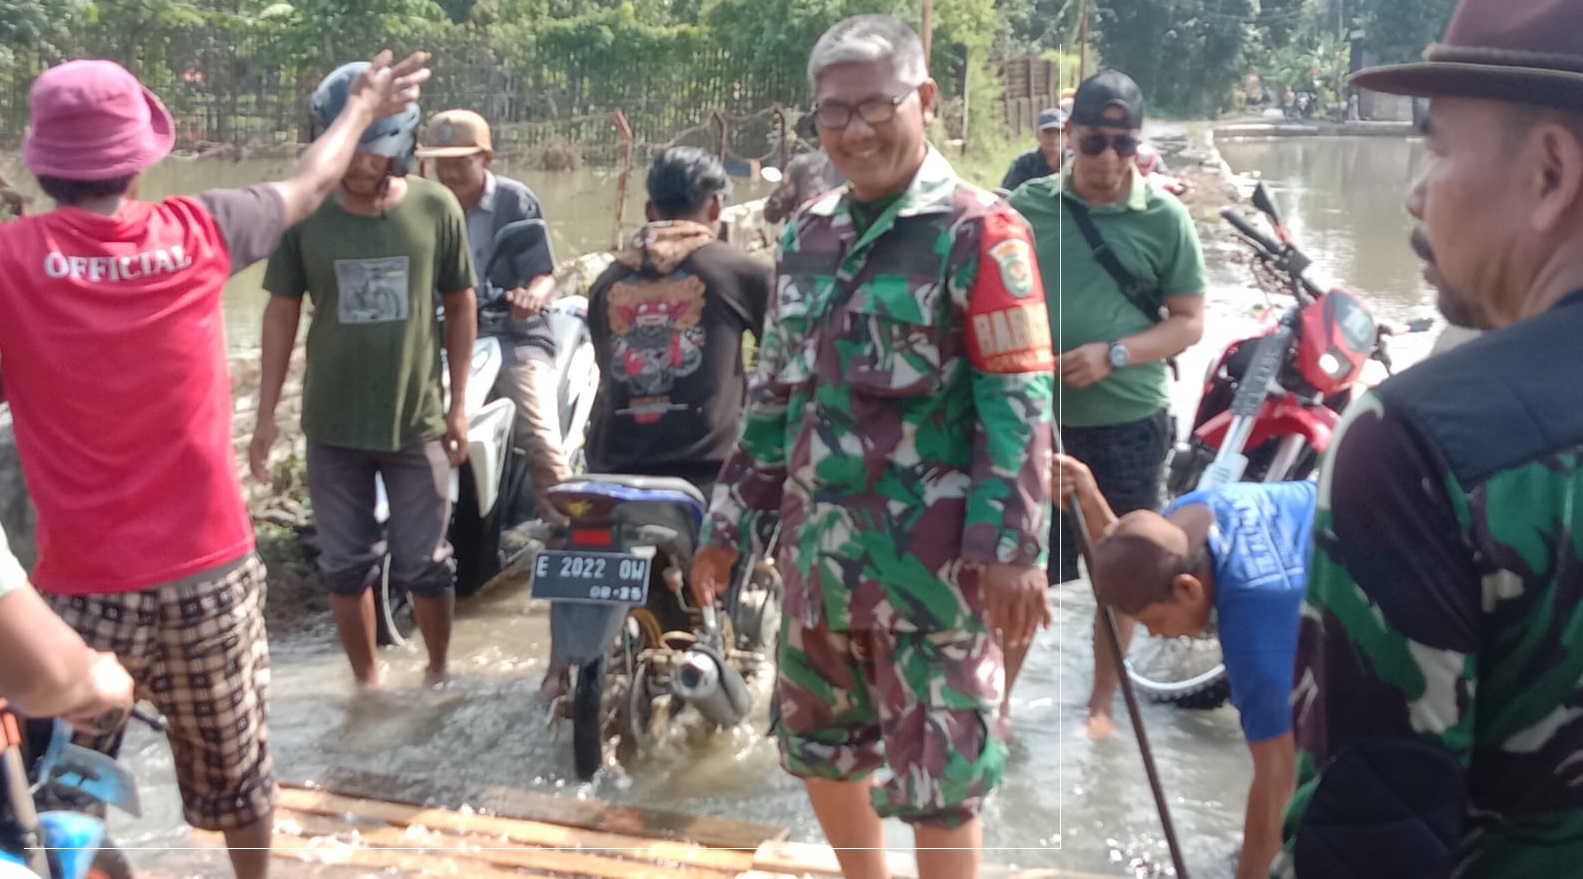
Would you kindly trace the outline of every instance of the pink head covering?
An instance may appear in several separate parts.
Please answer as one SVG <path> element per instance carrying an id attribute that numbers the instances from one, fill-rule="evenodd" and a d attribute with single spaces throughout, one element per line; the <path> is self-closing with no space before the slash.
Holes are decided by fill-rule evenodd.
<path id="1" fill-rule="evenodd" d="M 107 180 L 132 175 L 158 162 L 170 152 L 174 141 L 173 119 L 167 109 L 133 74 L 113 62 L 102 60 L 79 60 L 62 64 L 43 73 L 33 84 L 30 92 L 31 120 L 23 145 L 25 165 L 36 175 L 86 181 Z"/>
<path id="2" fill-rule="evenodd" d="M 1136 154 L 1136 164 L 1140 172 L 1147 175 L 1153 172 L 1158 165 L 1159 155 L 1157 149 L 1150 144 L 1146 142 L 1139 144 Z"/>

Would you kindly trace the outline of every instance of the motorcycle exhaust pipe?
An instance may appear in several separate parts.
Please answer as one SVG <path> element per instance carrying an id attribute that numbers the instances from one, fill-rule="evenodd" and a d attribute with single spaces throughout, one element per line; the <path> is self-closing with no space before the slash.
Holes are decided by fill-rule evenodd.
<path id="1" fill-rule="evenodd" d="M 751 700 L 746 683 L 739 673 L 727 663 L 719 652 L 708 646 L 700 644 L 689 647 L 671 675 L 671 693 L 697 708 L 706 719 L 720 727 L 733 727 L 746 717 L 751 706 Z"/>

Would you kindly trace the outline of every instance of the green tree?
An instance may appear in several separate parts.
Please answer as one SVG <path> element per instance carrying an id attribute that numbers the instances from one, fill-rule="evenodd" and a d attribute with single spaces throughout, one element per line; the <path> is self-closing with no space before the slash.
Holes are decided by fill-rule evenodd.
<path id="1" fill-rule="evenodd" d="M 1006 36 L 1003 48 L 1009 53 L 1030 52 L 1037 53 L 1075 44 L 1080 29 L 1079 24 L 1083 4 L 1081 0 L 1006 0 L 998 6 L 1005 20 Z"/>
<path id="2" fill-rule="evenodd" d="M 68 2 L 46 2 L 42 0 L 9 0 L 0 6 L 0 70 L 10 70 L 18 61 L 18 55 L 31 56 L 35 54 L 51 57 L 58 57 L 69 44 L 69 34 L 74 23 L 80 23 L 89 5 L 85 0 L 72 0 Z"/>
<path id="3" fill-rule="evenodd" d="M 1300 33 L 1312 14 L 1311 10 L 1317 5 L 1313 0 L 1260 0 L 1253 24 L 1258 36 L 1263 43 L 1272 47 L 1282 47 L 1290 44 Z"/>
<path id="4" fill-rule="evenodd" d="M 1255 14 L 1254 0 L 1095 0 L 1099 51 L 1105 65 L 1125 71 L 1137 81 L 1152 104 L 1172 111 L 1211 115 L 1218 112 L 1242 69 L 1244 45 Z"/>
<path id="5" fill-rule="evenodd" d="M 1419 60 L 1427 45 L 1441 39 L 1455 9 L 1457 0 L 1359 0 L 1359 21 L 1366 33 L 1365 44 L 1374 54 L 1376 63 L 1393 63 Z"/>
<path id="6" fill-rule="evenodd" d="M 862 13 L 887 13 L 915 22 L 910 0 L 780 0 L 770 3 L 759 0 L 714 0 L 704 9 L 704 20 L 716 43 L 735 60 L 746 85 L 755 92 L 765 91 L 803 96 L 807 93 L 805 73 L 810 50 L 825 30 L 845 17 Z"/>

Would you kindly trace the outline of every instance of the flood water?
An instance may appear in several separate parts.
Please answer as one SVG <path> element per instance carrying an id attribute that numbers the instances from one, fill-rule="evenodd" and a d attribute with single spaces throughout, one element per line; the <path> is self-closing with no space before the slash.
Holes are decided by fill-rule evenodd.
<path id="1" fill-rule="evenodd" d="M 544 172 L 501 158 L 492 166 L 496 172 L 526 182 L 542 202 L 551 230 L 552 243 L 557 259 L 568 259 L 591 252 L 609 249 L 617 243 L 617 212 L 619 197 L 619 169 L 584 167 L 568 171 Z M 212 188 L 246 186 L 287 177 L 295 166 L 295 160 L 256 158 L 186 158 L 170 157 L 144 174 L 141 197 L 155 200 L 175 195 L 194 194 Z M 262 288 L 264 265 L 262 261 L 232 278 L 225 291 L 224 302 L 229 346 L 235 351 L 259 346 L 262 314 L 269 295 Z M 0 175 L 27 194 L 36 197 L 35 211 L 49 204 L 15 155 L 0 155 Z M 640 163 L 631 176 L 623 215 L 628 233 L 644 221 L 644 168 Z M 766 196 L 771 188 L 765 183 L 735 180 L 732 201 L 742 201 Z"/>
<path id="2" fill-rule="evenodd" d="M 362 771 L 400 778 L 399 793 L 458 807 L 457 793 L 499 785 L 788 825 L 796 839 L 819 840 L 820 832 L 798 784 L 781 772 L 760 711 L 751 726 L 681 747 L 580 790 L 572 773 L 569 733 L 552 742 L 534 694 L 547 650 L 545 622 L 519 587 L 461 603 L 453 646 L 456 683 L 443 693 L 418 690 L 423 658 L 418 645 L 385 653 L 387 693 L 356 697 L 329 619 L 273 641 L 272 743 L 283 779 L 321 781 L 337 772 Z M 1084 583 L 1058 589 L 1055 625 L 1040 636 L 1016 690 L 1010 770 L 1004 786 L 985 807 L 987 861 L 1123 876 L 1151 875 L 1145 860 L 1168 872 L 1169 862 L 1136 746 L 1119 703 L 1120 734 L 1097 744 L 1079 737 L 1091 666 L 1092 600 Z M 1416 143 L 1387 139 L 1319 139 L 1223 144 L 1223 153 L 1236 171 L 1262 174 L 1286 212 L 1296 241 L 1317 259 L 1316 279 L 1340 281 L 1366 294 L 1384 315 L 1399 320 L 1432 314 L 1432 297 L 1405 242 L 1409 224 L 1400 204 L 1421 153 Z M 1143 716 L 1193 877 L 1231 877 L 1251 768 L 1233 708 L 1191 713 L 1148 704 Z M 223 858 L 211 851 L 176 851 L 189 843 L 176 800 L 168 752 L 161 738 L 134 729 L 126 751 L 144 792 L 146 815 L 136 822 L 118 816 L 118 836 L 155 875 L 227 877 Z M 1174 389 L 1184 414 L 1194 403 L 1207 359 L 1235 334 L 1250 329 L 1253 306 L 1262 300 L 1240 266 L 1214 269 L 1206 340 L 1183 358 L 1183 380 Z M 1431 338 L 1422 335 L 1397 348 L 1402 365 L 1422 356 Z M 894 821 L 887 832 L 892 846 L 910 850 L 910 832 Z M 601 235 L 610 223 L 591 212 L 577 234 Z M 330 870 L 282 864 L 281 875 L 332 875 Z M 336 871 L 333 875 L 390 875 Z"/>

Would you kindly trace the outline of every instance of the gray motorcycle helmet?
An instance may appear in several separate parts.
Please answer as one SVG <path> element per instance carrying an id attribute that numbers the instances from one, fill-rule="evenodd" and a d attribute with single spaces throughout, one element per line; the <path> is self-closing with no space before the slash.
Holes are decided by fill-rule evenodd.
<path id="1" fill-rule="evenodd" d="M 378 121 L 368 127 L 360 137 L 357 151 L 387 156 L 391 159 L 389 174 L 393 176 L 406 176 L 414 165 L 418 128 L 422 119 L 417 103 L 409 103 L 402 112 Z M 312 136 L 315 140 L 326 131 L 344 108 L 351 84 L 370 64 L 364 60 L 344 64 L 326 76 L 312 94 L 309 107 L 313 125 Z"/>

